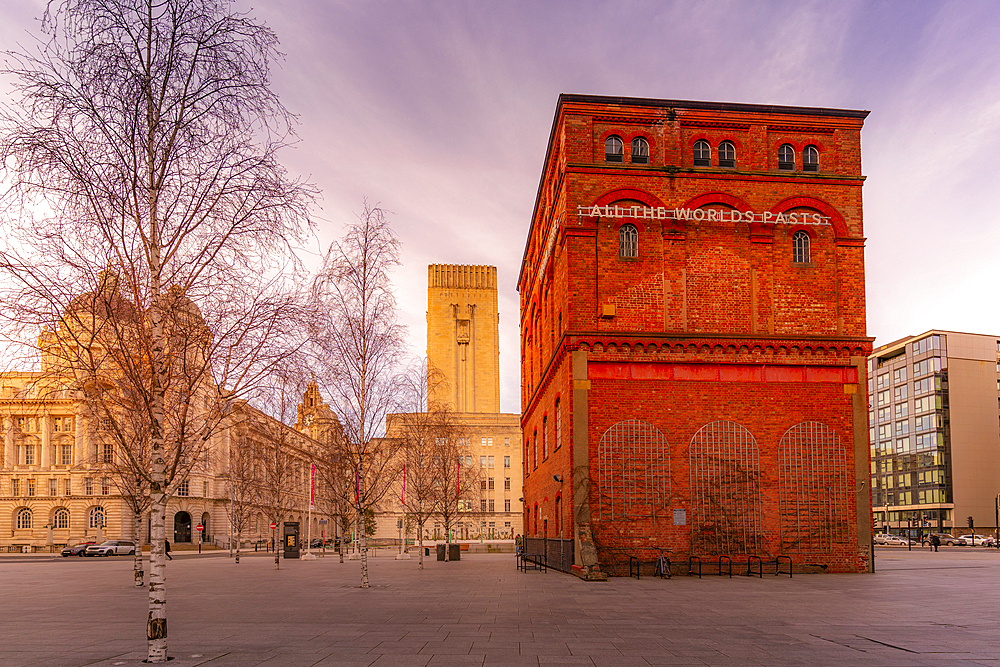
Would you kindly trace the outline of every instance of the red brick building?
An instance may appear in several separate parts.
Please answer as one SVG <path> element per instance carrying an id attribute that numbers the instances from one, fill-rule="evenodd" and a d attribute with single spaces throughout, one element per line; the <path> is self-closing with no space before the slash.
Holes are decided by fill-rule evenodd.
<path id="1" fill-rule="evenodd" d="M 574 541 L 574 567 L 585 573 L 610 568 L 628 552 L 648 559 L 659 548 L 672 550 L 672 561 L 728 555 L 735 561 L 788 555 L 798 567 L 813 563 L 831 571 L 855 572 L 869 569 L 871 534 L 865 360 L 873 345 L 866 333 L 860 132 L 868 111 L 563 95 L 558 102 L 520 273 L 525 535 Z"/>

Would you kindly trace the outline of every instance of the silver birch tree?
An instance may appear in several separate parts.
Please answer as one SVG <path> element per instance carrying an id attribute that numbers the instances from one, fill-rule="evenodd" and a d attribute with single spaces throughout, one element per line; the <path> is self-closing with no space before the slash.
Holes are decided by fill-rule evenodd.
<path id="1" fill-rule="evenodd" d="M 398 440 L 381 438 L 385 418 L 399 403 L 399 368 L 403 347 L 403 330 L 396 320 L 395 302 L 389 272 L 399 261 L 398 241 L 381 209 L 366 202 L 362 213 L 340 242 L 333 243 L 325 254 L 323 266 L 314 283 L 313 293 L 319 316 L 316 322 L 314 341 L 320 366 L 332 408 L 341 419 L 343 434 L 333 445 L 336 450 L 335 458 L 349 470 L 348 477 L 352 483 L 344 500 L 352 505 L 362 525 L 366 510 L 375 508 L 399 479 Z M 361 588 L 369 588 L 366 529 L 358 529 L 361 560 Z"/>
<path id="2" fill-rule="evenodd" d="M 118 318 L 128 307 L 101 318 L 112 339 L 134 334 L 133 346 L 119 349 L 113 364 L 91 363 L 82 380 L 137 399 L 148 419 L 150 457 L 145 469 L 150 495 L 151 544 L 147 631 L 147 661 L 168 660 L 164 542 L 166 506 L 189 462 L 217 431 L 232 399 L 251 396 L 274 363 L 294 351 L 299 324 L 286 326 L 298 303 L 288 271 L 296 266 L 291 246 L 302 241 L 313 188 L 287 177 L 276 155 L 292 138 L 293 119 L 270 89 L 269 67 L 278 55 L 275 34 L 223 0 L 67 0 L 51 3 L 40 25 L 45 38 L 33 52 L 9 53 L 5 72 L 15 78 L 15 100 L 2 110 L 0 148 L 9 186 L 1 198 L 0 314 L 19 340 L 48 326 L 57 329 L 75 291 L 101 289 L 99 272 L 107 268 L 119 283 L 113 293 L 137 312 Z M 90 339 L 67 354 L 79 361 L 110 349 Z M 178 346 L 190 337 L 194 312 L 204 320 L 191 349 Z"/>

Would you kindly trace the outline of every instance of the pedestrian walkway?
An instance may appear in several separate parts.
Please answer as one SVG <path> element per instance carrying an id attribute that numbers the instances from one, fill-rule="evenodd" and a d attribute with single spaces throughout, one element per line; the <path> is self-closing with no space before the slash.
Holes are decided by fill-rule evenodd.
<path id="1" fill-rule="evenodd" d="M 340 563 L 334 554 L 312 562 L 284 561 L 276 572 L 270 554 L 248 555 L 238 567 L 227 557 L 178 559 L 168 565 L 169 650 L 172 667 L 422 665 L 759 665 L 944 666 L 1000 664 L 1000 606 L 995 591 L 1000 581 L 1000 554 L 983 550 L 879 550 L 876 575 L 797 575 L 793 577 L 675 577 L 671 580 L 614 578 L 605 583 L 586 582 L 558 572 L 517 572 L 513 555 L 474 555 L 450 564 L 427 559 L 425 571 L 416 570 L 416 560 L 370 559 L 372 589 L 359 589 L 360 562 Z M 0 559 L 0 666 L 139 666 L 145 655 L 146 590 L 131 587 L 131 558 L 61 559 L 40 560 Z"/>

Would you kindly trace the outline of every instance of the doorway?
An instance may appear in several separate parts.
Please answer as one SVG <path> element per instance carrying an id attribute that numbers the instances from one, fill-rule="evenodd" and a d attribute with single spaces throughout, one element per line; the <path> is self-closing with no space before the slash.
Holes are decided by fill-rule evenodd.
<path id="1" fill-rule="evenodd" d="M 191 543 L 191 517 L 189 513 L 184 511 L 180 511 L 175 514 L 174 521 L 174 543 Z"/>

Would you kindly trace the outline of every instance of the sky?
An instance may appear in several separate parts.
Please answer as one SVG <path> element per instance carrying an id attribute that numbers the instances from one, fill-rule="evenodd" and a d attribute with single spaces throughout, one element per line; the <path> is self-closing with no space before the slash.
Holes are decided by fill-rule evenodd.
<path id="1" fill-rule="evenodd" d="M 286 56 L 274 73 L 273 87 L 298 119 L 299 144 L 281 157 L 291 173 L 310 179 L 323 193 L 315 212 L 319 247 L 339 237 L 367 201 L 386 208 L 402 245 L 402 265 L 395 272 L 400 320 L 406 326 L 412 355 L 424 355 L 427 264 L 482 264 L 498 266 L 501 349 L 501 410 L 520 413 L 517 278 L 558 94 L 569 93 L 862 109 L 871 110 L 862 133 L 866 247 L 868 331 L 878 345 L 933 328 L 1000 335 L 999 284 L 1000 208 L 990 200 L 1000 191 L 1000 6 L 995 2 L 643 2 L 446 1 L 278 0 L 255 4 L 237 4 L 276 31 Z M 37 0 L 4 0 L 0 5 L 0 51 L 30 44 L 45 4 Z"/>

